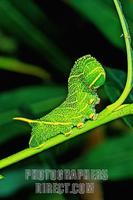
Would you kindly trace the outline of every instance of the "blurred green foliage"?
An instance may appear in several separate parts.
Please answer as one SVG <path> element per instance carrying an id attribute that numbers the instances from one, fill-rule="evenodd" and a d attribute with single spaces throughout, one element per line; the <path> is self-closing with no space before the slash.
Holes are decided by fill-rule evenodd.
<path id="1" fill-rule="evenodd" d="M 106 72 L 107 76 L 106 85 L 105 83 L 104 88 L 105 90 L 107 95 L 111 102 L 115 102 L 118 98 L 122 92 L 126 81 L 126 75 L 123 71 L 116 69 L 114 69 L 106 68 Z M 131 116 L 125 116 L 127 117 L 123 117 L 123 119 L 127 125 L 131 128 L 133 127 L 133 117 Z M 133 93 L 131 90 L 131 92 L 127 99 L 125 103 L 132 103 L 133 101 Z M 119 80 L 118 78 L 119 76 Z"/>
<path id="2" fill-rule="evenodd" d="M 16 116 L 25 116 L 33 118 L 36 117 L 36 118 L 50 111 L 61 103 L 64 99 L 66 95 L 66 91 L 64 87 L 58 86 L 47 86 L 43 85 L 41 86 L 32 86 L 15 90 L 14 91 L 6 92 L 1 93 L 0 98 L 0 106 L 1 104 L 0 111 L 0 128 L 1 138 L 0 143 L 6 142 L 8 140 L 12 138 L 25 132 L 26 134 L 26 130 L 29 130 L 27 125 L 25 126 L 24 126 L 16 121 L 13 122 L 12 119 Z M 10 129 L 10 133 L 9 135 L 9 131 Z"/>
<path id="3" fill-rule="evenodd" d="M 18 46 L 16 40 L 13 38 L 6 35 L 1 32 L 0 35 L 0 51 L 3 53 L 9 53 L 9 54 L 17 51 Z"/>
<path id="4" fill-rule="evenodd" d="M 133 177 L 133 169 L 132 171 L 133 165 L 133 153 L 132 142 L 133 136 L 132 132 L 128 132 L 128 134 L 125 133 L 126 135 L 119 138 L 111 139 L 107 139 L 104 143 L 99 145 L 91 150 L 89 154 L 87 153 L 83 156 L 72 162 L 67 164 L 67 168 L 75 169 L 88 169 L 86 168 L 93 169 L 107 169 L 108 171 L 109 180 L 114 180 L 129 179 Z M 66 165 L 62 167 L 66 168 Z"/>
<path id="5" fill-rule="evenodd" d="M 65 98 L 67 93 L 66 86 L 62 85 L 57 85 L 56 81 L 52 78 L 52 73 L 60 71 L 65 79 L 71 67 L 71 61 L 61 47 L 57 43 L 55 38 L 60 38 L 60 31 L 56 25 L 51 21 L 38 5 L 38 4 L 31 0 L 0 0 L 0 54 L 0 71 L 4 69 L 15 72 L 37 76 L 42 79 L 46 80 L 49 79 L 49 82 L 42 82 L 38 85 L 27 85 L 22 88 L 18 88 L 13 90 L 0 93 L 0 144 L 10 146 L 12 140 L 15 140 L 21 136 L 25 137 L 30 132 L 30 128 L 26 125 L 12 120 L 13 117 L 22 116 L 20 117 L 38 118 L 47 113 L 60 104 Z M 27 185 L 24 179 L 24 168 L 52 168 L 56 167 L 83 168 L 107 168 L 109 173 L 109 179 L 116 180 L 124 178 L 133 178 L 133 167 L 132 132 L 130 134 L 118 139 L 114 138 L 112 139 L 108 138 L 108 133 L 106 133 L 107 140 L 103 141 L 101 145 L 92 149 L 91 152 L 87 150 L 86 154 L 76 160 L 72 160 L 69 164 L 67 162 L 61 166 L 57 161 L 56 154 L 52 157 L 49 156 L 54 154 L 51 149 L 48 155 L 50 158 L 46 159 L 47 155 L 47 151 L 42 159 L 38 155 L 33 161 L 29 159 L 26 163 L 21 162 L 21 166 L 16 164 L 13 168 L 8 168 L 5 174 L 5 178 L 0 183 L 0 197 L 8 197 L 17 191 L 25 187 L 31 187 L 31 184 Z M 124 49 L 124 43 L 121 34 L 121 29 L 117 15 L 112 1 L 108 0 L 69 0 L 67 1 L 63 0 L 64 5 L 69 9 L 73 9 L 80 13 L 81 18 L 86 18 L 89 22 L 93 23 L 98 30 L 115 46 Z M 107 74 L 107 81 L 101 93 L 102 105 L 104 108 L 107 103 L 115 101 L 121 93 L 124 87 L 126 78 L 126 73 L 120 70 L 105 67 Z M 51 64 L 53 71 L 50 71 L 46 68 L 37 67 L 35 63 L 26 63 L 25 60 L 19 60 L 19 56 L 17 56 L 17 52 L 22 43 L 26 44 L 29 49 L 33 49 L 38 54 L 47 62 Z M 126 1 L 122 0 L 123 9 L 131 32 L 131 38 L 133 38 L 133 2 L 129 0 Z M 124 120 L 129 127 L 133 127 L 133 116 L 129 117 L 125 117 Z M 70 147 L 68 141 L 66 150 L 58 150 L 60 157 L 62 152 L 65 156 Z M 133 102 L 133 95 L 132 92 L 126 102 Z M 74 152 L 74 147 L 80 142 L 72 142 L 71 148 Z M 30 199 L 41 199 L 41 197 L 36 197 L 32 195 Z M 55 195 L 52 199 L 59 199 L 59 196 Z M 61 149 L 65 148 L 66 144 L 62 144 Z M 60 195 L 60 199 L 64 199 L 64 197 Z M 46 199 L 51 198 L 51 196 L 47 196 Z M 51 164 L 51 157 L 54 164 Z M 117 132 L 119 137 L 121 133 Z M 85 144 L 84 141 L 81 145 Z M 35 163 L 39 160 L 38 164 Z M 94 43 L 96 42 L 94 38 Z"/>
<path id="6" fill-rule="evenodd" d="M 45 58 L 49 60 L 51 64 L 52 64 L 62 71 L 66 72 L 67 70 L 67 66 L 71 65 L 70 64 L 69 60 L 67 58 L 57 46 L 43 33 L 36 27 L 32 24 L 28 17 L 27 17 L 19 11 L 14 4 L 13 1 L 7 0 L 1 0 L 0 3 L 0 27 L 4 30 L 12 34 L 19 40 L 26 43 L 36 50 L 40 52 L 40 54 L 45 55 Z M 21 1 L 24 7 L 26 2 L 22 1 Z"/>
<path id="7" fill-rule="evenodd" d="M 75 9 L 84 17 L 93 23 L 104 35 L 108 40 L 116 46 L 120 48 L 124 48 L 125 47 L 124 42 L 121 38 L 122 36 L 122 32 L 121 27 L 119 21 L 119 17 L 118 19 L 117 15 L 113 1 L 107 0 L 97 0 L 93 1 L 87 0 L 79 1 L 81 0 L 71 0 L 67 1 L 64 1 L 67 3 Z M 130 0 L 124 1 L 126 0 L 122 0 L 121 3 L 122 3 L 122 7 L 124 11 L 125 16 L 130 28 L 131 34 L 131 39 L 133 36 L 133 31 L 132 33 L 133 27 L 132 23 L 133 19 L 132 13 L 133 9 L 133 4 Z"/>
<path id="8" fill-rule="evenodd" d="M 6 57 L 2 57 L 1 55 L 0 60 L 0 69 L 2 69 L 16 72 L 21 73 L 32 75 L 40 78 L 45 80 L 49 80 L 50 79 L 50 75 L 47 72 L 41 68 L 30 64 L 27 64 L 13 58 Z"/>

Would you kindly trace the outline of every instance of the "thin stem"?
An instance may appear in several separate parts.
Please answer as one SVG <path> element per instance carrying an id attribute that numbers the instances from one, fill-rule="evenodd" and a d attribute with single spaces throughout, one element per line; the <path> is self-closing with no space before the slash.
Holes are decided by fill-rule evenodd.
<path id="1" fill-rule="evenodd" d="M 90 130 L 106 123 L 118 118 L 131 114 L 133 114 L 133 104 L 128 104 L 122 106 L 117 110 L 113 112 L 109 115 L 106 117 L 102 119 L 98 119 L 94 121 L 88 121 L 81 129 L 75 128 L 72 130 L 72 134 L 68 137 L 64 136 L 63 134 L 57 135 L 57 136 L 50 139 L 40 148 L 28 148 L 21 151 L 8 157 L 1 160 L 0 163 L 0 169 L 4 168 L 12 164 L 29 157 L 39 153 L 52 147 L 56 145 L 66 141 L 77 136 L 86 132 Z"/>
<path id="2" fill-rule="evenodd" d="M 118 13 L 122 28 L 125 40 L 126 45 L 127 57 L 127 62 L 128 68 L 127 79 L 125 87 L 123 92 L 117 101 L 113 104 L 114 108 L 114 109 L 122 104 L 125 100 L 130 92 L 132 88 L 132 81 L 133 77 L 132 66 L 132 59 L 131 44 L 130 46 L 131 41 L 130 34 L 128 30 L 128 26 L 125 19 L 124 15 L 123 15 L 121 6 L 119 0 L 114 0 L 115 5 Z"/>
<path id="3" fill-rule="evenodd" d="M 114 0 L 114 5 L 115 3 L 116 8 L 120 21 L 122 28 L 125 41 L 127 54 L 127 62 L 128 68 L 127 75 L 127 79 L 125 87 L 120 97 L 112 104 L 108 106 L 107 107 L 102 113 L 101 111 L 101 117 L 105 117 L 103 116 L 107 115 L 120 106 L 125 100 L 130 92 L 132 88 L 133 73 L 132 58 L 132 51 L 130 43 L 131 43 L 130 32 L 129 34 L 128 26 L 125 19 L 124 15 L 122 11 L 121 5 L 119 1 L 120 0 Z"/>

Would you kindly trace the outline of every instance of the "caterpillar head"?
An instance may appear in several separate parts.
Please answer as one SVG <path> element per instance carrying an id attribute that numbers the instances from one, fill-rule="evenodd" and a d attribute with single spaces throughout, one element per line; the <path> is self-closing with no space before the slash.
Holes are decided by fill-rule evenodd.
<path id="1" fill-rule="evenodd" d="M 105 76 L 105 72 L 101 64 L 93 57 L 89 55 L 86 55 L 78 59 L 75 63 L 75 69 L 76 67 L 79 72 L 79 73 L 83 73 L 82 80 L 90 89 L 96 89 L 100 87 L 100 86 L 104 84 L 106 75 Z"/>

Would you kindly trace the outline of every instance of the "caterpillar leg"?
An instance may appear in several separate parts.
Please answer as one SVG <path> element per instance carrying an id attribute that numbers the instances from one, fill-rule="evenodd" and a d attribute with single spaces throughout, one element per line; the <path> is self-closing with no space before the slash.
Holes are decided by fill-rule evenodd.
<path id="1" fill-rule="evenodd" d="M 92 104 L 96 105 L 100 103 L 100 98 L 98 96 L 95 100 L 95 98 L 91 98 L 88 103 L 90 104 L 88 105 L 92 105 Z"/>
<path id="2" fill-rule="evenodd" d="M 100 104 L 100 98 L 97 98 L 96 104 Z"/>
<path id="3" fill-rule="evenodd" d="M 32 135 L 29 142 L 29 147 L 32 148 L 37 149 L 42 148 L 45 144 L 44 143 L 34 146 L 36 147 L 32 146 L 31 145 L 33 139 L 34 141 L 33 137 L 34 139 L 34 135 Z"/>
<path id="4" fill-rule="evenodd" d="M 46 144 L 42 144 L 36 147 L 31 147 L 29 148 L 39 149 L 43 148 L 45 145 Z"/>
<path id="5" fill-rule="evenodd" d="M 63 133 L 64 135 L 68 137 L 68 135 L 69 137 L 72 133 L 71 129 L 69 132 Z"/>
<path id="6" fill-rule="evenodd" d="M 89 115 L 89 119 L 94 120 L 96 120 L 98 116 L 98 114 L 92 113 Z"/>
<path id="7" fill-rule="evenodd" d="M 88 101 L 89 105 L 92 105 L 94 103 L 95 99 L 93 98 L 92 98 Z"/>
<path id="8" fill-rule="evenodd" d="M 82 128 L 84 124 L 85 123 L 81 122 L 77 124 L 77 128 Z"/>

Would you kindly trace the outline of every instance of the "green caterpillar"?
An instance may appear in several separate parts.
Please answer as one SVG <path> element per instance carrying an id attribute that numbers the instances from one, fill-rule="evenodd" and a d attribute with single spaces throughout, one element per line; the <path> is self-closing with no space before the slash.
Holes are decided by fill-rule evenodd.
<path id="1" fill-rule="evenodd" d="M 68 95 L 63 103 L 58 107 L 45 116 L 37 120 L 32 120 L 24 118 L 15 118 L 15 119 L 27 122 L 32 126 L 32 135 L 29 143 L 30 147 L 39 147 L 45 143 L 49 139 L 59 134 L 63 134 L 67 135 L 71 134 L 71 131 L 73 127 L 81 128 L 86 120 L 96 120 L 97 116 L 95 108 L 95 105 L 99 103 L 100 100 L 96 92 L 97 88 L 104 84 L 105 80 L 105 72 L 103 68 L 99 62 L 94 58 L 89 55 L 87 55 L 78 59 L 75 63 L 71 71 L 68 81 Z"/>

